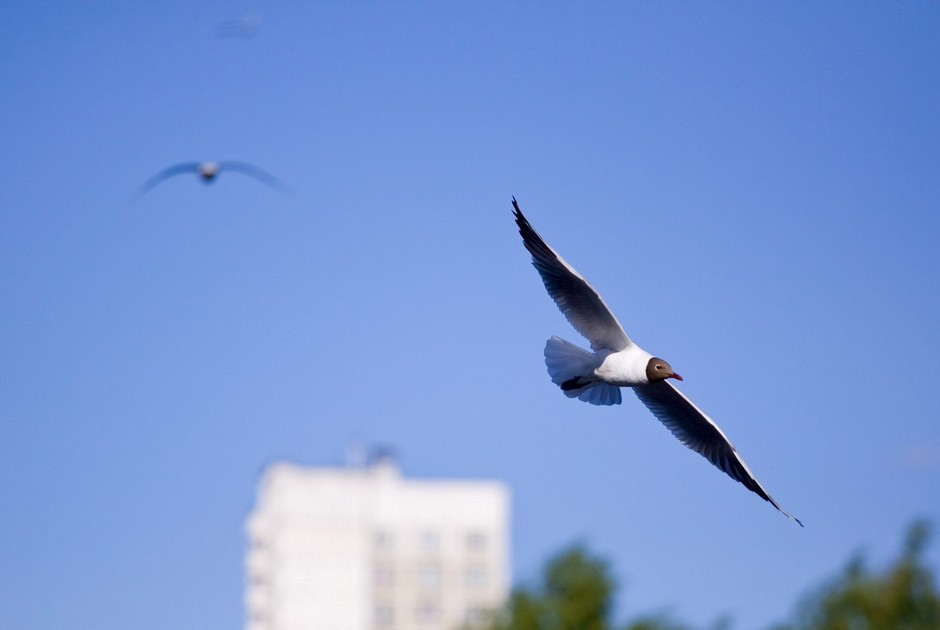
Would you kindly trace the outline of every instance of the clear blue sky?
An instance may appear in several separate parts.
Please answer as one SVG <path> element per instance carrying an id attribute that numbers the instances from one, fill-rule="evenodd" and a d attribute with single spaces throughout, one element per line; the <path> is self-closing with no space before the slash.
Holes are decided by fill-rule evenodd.
<path id="1" fill-rule="evenodd" d="M 906 524 L 920 515 L 940 523 L 940 217 L 940 5 L 935 3 L 437 2 L 216 2 L 16 2 L 6 8 L 0 50 L 0 481 L 0 627 L 135 630 L 238 628 L 242 622 L 243 527 L 261 470 L 275 460 L 335 466 L 353 441 L 395 446 L 407 476 L 504 479 L 513 489 L 513 578 L 533 577 L 548 556 L 576 539 L 610 559 L 621 583 L 619 616 L 671 608 L 680 618 L 702 625 L 727 613 L 740 629 L 761 628 L 787 615 L 799 595 L 838 568 L 854 550 L 868 549 L 875 564 L 894 556 Z M 681 389 L 719 422 L 772 496 L 806 523 L 803 530 L 682 446 L 629 394 L 620 407 L 600 408 L 567 399 L 549 382 L 540 353 L 549 334 L 583 342 L 552 305 L 522 246 L 509 210 L 513 194 L 540 233 L 597 287 L 635 341 L 669 361 L 686 379 Z M 187 176 L 169 180 L 133 205 L 127 198 L 147 177 L 175 161 L 240 158 L 273 172 L 294 188 L 288 197 L 234 173 L 208 187 Z M 263 18 L 254 39 L 219 38 L 215 27 L 250 10 Z"/>

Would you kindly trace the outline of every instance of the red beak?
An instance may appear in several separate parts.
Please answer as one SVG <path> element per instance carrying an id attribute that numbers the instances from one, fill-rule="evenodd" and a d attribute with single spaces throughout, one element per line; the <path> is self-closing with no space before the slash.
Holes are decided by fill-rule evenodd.
<path id="1" fill-rule="evenodd" d="M 669 377 L 681 381 L 685 380 L 679 375 L 680 374 L 675 373 L 674 373 Z"/>

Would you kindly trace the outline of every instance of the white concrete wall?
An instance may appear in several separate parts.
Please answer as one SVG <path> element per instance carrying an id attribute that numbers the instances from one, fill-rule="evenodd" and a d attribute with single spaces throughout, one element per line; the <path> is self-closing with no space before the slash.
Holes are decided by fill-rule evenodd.
<path id="1" fill-rule="evenodd" d="M 273 465 L 265 474 L 260 485 L 257 502 L 246 526 L 250 544 L 246 559 L 247 630 L 453 630 L 476 611 L 498 607 L 505 599 L 509 586 L 509 491 L 499 482 L 405 480 L 388 460 L 370 467 L 333 469 L 303 468 L 287 464 Z"/>

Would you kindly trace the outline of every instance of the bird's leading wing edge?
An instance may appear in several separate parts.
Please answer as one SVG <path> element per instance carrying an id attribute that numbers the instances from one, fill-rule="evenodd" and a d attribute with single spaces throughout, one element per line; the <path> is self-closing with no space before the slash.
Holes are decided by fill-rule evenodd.
<path id="1" fill-rule="evenodd" d="M 146 193 L 165 180 L 174 176 L 186 173 L 196 173 L 199 166 L 199 162 L 185 162 L 172 165 L 164 169 L 153 176 L 138 188 L 131 200 L 133 201 Z"/>
<path id="2" fill-rule="evenodd" d="M 637 386 L 633 388 L 637 396 L 650 410 L 684 445 L 705 457 L 714 465 L 750 490 L 770 503 L 783 514 L 801 526 L 801 521 L 784 510 L 762 487 L 726 436 L 714 422 L 668 381 L 661 381 L 652 384 Z"/>
<path id="3" fill-rule="evenodd" d="M 514 216 L 525 246 L 531 255 L 533 264 L 540 275 L 547 291 L 566 318 L 576 330 L 591 342 L 592 350 L 606 348 L 616 351 L 626 348 L 631 342 L 622 327 L 598 294 L 581 275 L 553 250 L 537 233 L 523 214 L 515 198 L 513 198 Z"/>
<path id="4" fill-rule="evenodd" d="M 288 188 L 282 181 L 270 173 L 249 163 L 235 160 L 225 160 L 218 163 L 221 171 L 235 171 L 252 177 L 272 188 L 279 190 L 283 192 L 287 192 Z"/>

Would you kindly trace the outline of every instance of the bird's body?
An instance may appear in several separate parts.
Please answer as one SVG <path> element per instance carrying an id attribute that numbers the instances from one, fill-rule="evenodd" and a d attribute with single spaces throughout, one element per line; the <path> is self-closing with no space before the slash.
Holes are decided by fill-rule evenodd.
<path id="1" fill-rule="evenodd" d="M 594 355 L 599 362 L 592 372 L 598 379 L 610 385 L 631 387 L 650 383 L 646 368 L 653 356 L 635 344 L 631 344 L 625 349 L 611 353 L 605 349 L 595 351 Z"/>
<path id="2" fill-rule="evenodd" d="M 196 172 L 205 182 L 209 182 L 215 179 L 221 169 L 220 163 L 212 161 L 208 161 L 196 164 Z"/>
<path id="3" fill-rule="evenodd" d="M 707 458 L 714 465 L 769 502 L 790 519 L 802 523 L 782 509 L 759 484 L 726 436 L 716 424 L 667 380 L 683 380 L 666 361 L 652 355 L 631 340 L 596 291 L 535 232 L 513 198 L 514 212 L 519 231 L 549 294 L 570 323 L 591 342 L 591 352 L 553 335 L 547 342 L 544 353 L 549 375 L 568 397 L 599 405 L 621 404 L 621 387 L 629 387 L 650 410 L 683 444 Z"/>
<path id="4" fill-rule="evenodd" d="M 251 177 L 275 189 L 284 190 L 285 188 L 281 181 L 269 173 L 249 163 L 231 160 L 217 161 L 189 162 L 178 163 L 164 169 L 149 179 L 139 188 L 134 197 L 136 199 L 167 179 L 182 174 L 194 174 L 202 181 L 207 184 L 211 183 L 217 179 L 222 172 L 237 172 Z"/>

